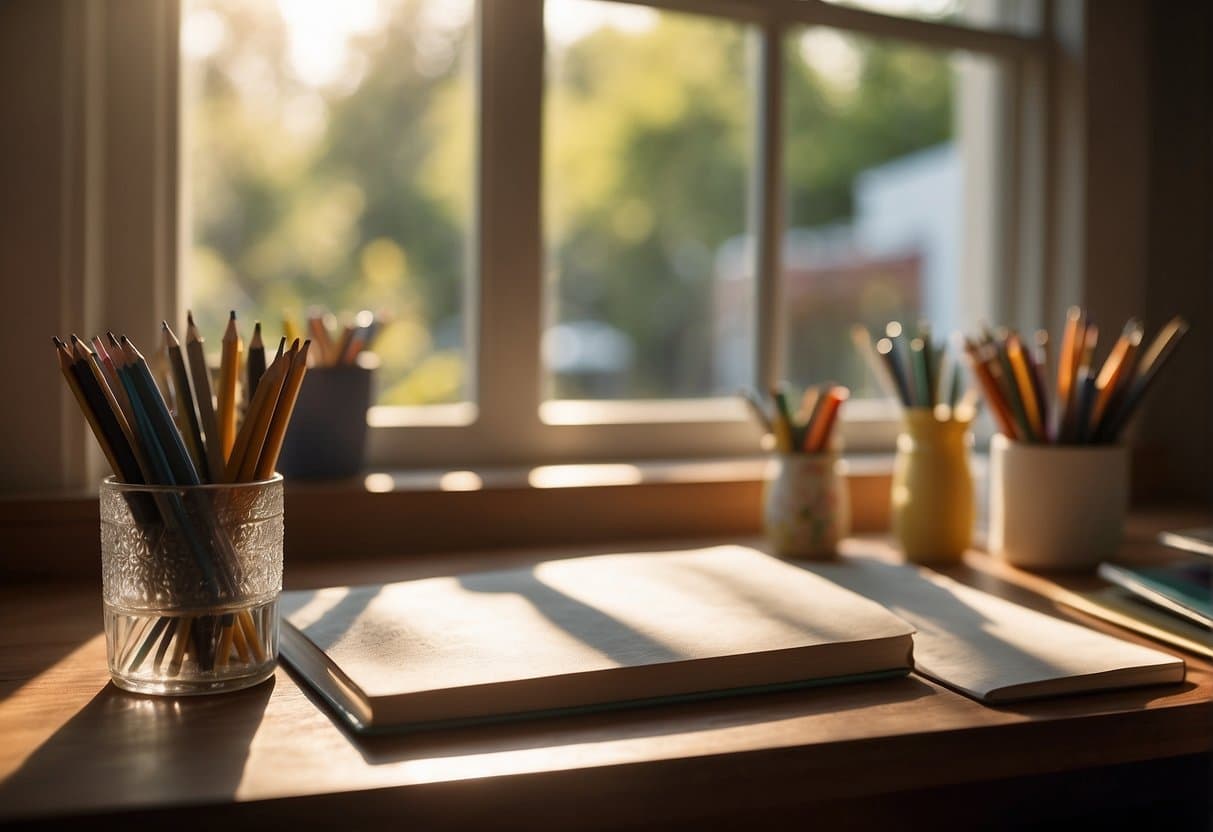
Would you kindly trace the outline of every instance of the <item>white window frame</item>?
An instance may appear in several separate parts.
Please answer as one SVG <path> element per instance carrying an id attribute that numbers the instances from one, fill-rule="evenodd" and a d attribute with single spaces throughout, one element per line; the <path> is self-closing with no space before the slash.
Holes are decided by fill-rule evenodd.
<path id="1" fill-rule="evenodd" d="M 543 263 L 545 258 L 541 198 L 545 31 L 542 0 L 480 0 L 477 9 L 477 190 L 471 312 L 475 404 L 438 408 L 373 408 L 370 460 L 381 465 L 530 464 L 626 459 L 753 455 L 757 451 L 756 429 L 740 401 L 721 398 L 684 401 L 544 401 L 540 341 L 544 318 Z M 1008 84 L 993 107 L 1001 122 L 993 132 L 996 157 L 1012 160 L 1020 175 L 1004 176 L 1005 207 L 995 215 L 994 295 L 985 305 L 1002 320 L 1015 311 L 1033 326 L 1039 324 L 1045 215 L 1040 209 L 1049 101 L 1044 69 L 1050 54 L 1050 26 L 1027 36 L 898 17 L 811 0 L 609 0 L 751 24 L 757 29 L 759 52 L 755 119 L 757 150 L 751 186 L 749 225 L 756 235 L 755 381 L 763 388 L 782 377 L 780 289 L 783 193 L 782 144 L 784 35 L 791 26 L 817 25 L 924 46 L 969 52 L 1006 61 Z M 845 446 L 852 451 L 890 450 L 897 427 L 896 408 L 882 401 L 848 402 L 843 428 Z M 438 424 L 434 414 L 454 420 Z"/>
<path id="2" fill-rule="evenodd" d="M 379 468 L 526 465 L 589 461 L 751 456 L 757 452 L 757 430 L 738 401 L 542 403 L 540 340 L 544 315 L 541 183 L 544 79 L 543 0 L 479 0 L 477 7 L 476 193 L 468 321 L 473 404 L 372 409 L 369 463 Z M 898 17 L 812 0 L 612 0 L 754 24 L 760 47 L 751 225 L 756 234 L 755 380 L 766 385 L 781 377 L 779 296 L 782 223 L 782 37 L 790 26 L 818 25 L 935 48 L 966 51 L 1006 61 L 1008 85 L 999 103 L 998 157 L 1011 160 L 997 221 L 993 315 L 1025 327 L 1055 320 L 1081 293 L 1083 189 L 1063 162 L 1086 150 L 1079 130 L 1068 131 L 1066 114 L 1082 91 L 1071 59 L 1081 51 L 1055 34 L 1054 21 L 1070 22 L 1081 40 L 1083 10 L 1042 0 L 1042 25 L 1038 34 L 1024 35 Z M 184 317 L 179 278 L 190 226 L 179 153 L 179 2 L 128 0 L 122 3 L 66 4 L 65 69 L 77 82 L 70 102 L 82 116 L 65 140 L 84 172 L 73 186 L 80 195 L 80 228 L 69 235 L 87 285 L 80 317 L 85 326 L 125 328 L 133 336 L 153 338 L 155 321 Z M 847 409 L 843 435 L 849 451 L 890 449 L 896 424 L 895 411 L 879 403 L 851 402 Z M 95 454 L 87 471 L 68 470 L 79 449 L 89 445 L 75 424 L 62 428 L 63 484 L 94 483 L 101 466 Z"/>

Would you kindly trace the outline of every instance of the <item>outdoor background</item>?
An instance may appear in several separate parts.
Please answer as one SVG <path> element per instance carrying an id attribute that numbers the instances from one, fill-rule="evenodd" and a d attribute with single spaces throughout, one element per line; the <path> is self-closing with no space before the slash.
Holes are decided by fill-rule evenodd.
<path id="1" fill-rule="evenodd" d="M 470 221 L 473 201 L 474 84 L 470 3 L 465 0 L 347 0 L 339 4 L 291 0 L 186 0 L 183 34 L 187 216 L 192 235 L 186 268 L 186 297 L 215 349 L 229 309 L 236 309 L 249 334 L 256 318 L 276 343 L 284 315 L 300 319 L 315 306 L 344 316 L 370 308 L 387 320 L 375 348 L 381 359 L 379 404 L 406 405 L 460 401 L 475 395 L 467 372 Z M 738 24 L 589 0 L 549 0 L 543 172 L 548 297 L 542 355 L 553 398 L 649 398 L 727 395 L 751 380 L 753 283 L 748 196 L 754 170 L 755 76 L 753 32 Z M 880 330 L 889 319 L 941 318 L 960 278 L 959 255 L 964 213 L 956 120 L 957 58 L 815 28 L 789 34 L 785 83 L 787 377 L 797 386 L 829 379 L 851 384 L 858 394 L 875 394 L 847 335 L 854 320 Z"/>

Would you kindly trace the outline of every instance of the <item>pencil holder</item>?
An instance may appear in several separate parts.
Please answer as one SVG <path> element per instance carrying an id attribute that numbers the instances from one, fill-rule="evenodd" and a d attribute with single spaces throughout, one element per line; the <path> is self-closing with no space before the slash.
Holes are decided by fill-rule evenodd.
<path id="1" fill-rule="evenodd" d="M 1047 570 L 1087 570 L 1112 557 L 1121 543 L 1128 498 L 1129 458 L 1125 445 L 1045 445 L 1016 442 L 999 433 L 992 438 L 990 457 L 989 549 L 994 555 L 1023 568 Z"/>
<path id="2" fill-rule="evenodd" d="M 940 420 L 928 408 L 912 408 L 905 411 L 903 429 L 897 440 L 891 499 L 892 532 L 907 560 L 915 563 L 938 564 L 958 562 L 972 541 L 975 510 L 973 485 L 969 462 L 972 439 L 969 422 L 954 419 Z"/>
<path id="3" fill-rule="evenodd" d="M 773 553 L 781 557 L 822 559 L 835 555 L 838 542 L 849 533 L 850 515 L 848 494 L 841 461 L 837 450 L 818 453 L 782 453 L 771 459 L 771 470 L 764 483 L 764 529 Z"/>
<path id="4" fill-rule="evenodd" d="M 375 369 L 356 365 L 316 366 L 308 371 L 307 382 L 301 388 L 277 467 L 284 476 L 291 479 L 333 479 L 358 475 L 362 470 L 367 434 L 367 412 L 371 402 Z"/>
<path id="5" fill-rule="evenodd" d="M 177 487 L 133 485 L 106 478 L 100 489 L 103 609 L 109 671 L 116 686 L 141 693 L 176 695 L 216 693 L 244 688 L 261 682 L 273 673 L 278 657 L 278 601 L 282 585 L 283 541 L 283 494 L 281 474 L 270 480 L 251 483 Z"/>

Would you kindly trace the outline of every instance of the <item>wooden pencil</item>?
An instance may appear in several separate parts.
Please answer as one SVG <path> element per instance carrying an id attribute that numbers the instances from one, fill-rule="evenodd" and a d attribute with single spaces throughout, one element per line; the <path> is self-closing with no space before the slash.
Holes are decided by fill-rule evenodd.
<path id="1" fill-rule="evenodd" d="M 982 347 L 966 338 L 963 343 L 963 350 L 965 358 L 975 379 L 985 395 L 999 430 L 1010 439 L 1018 439 L 1019 433 L 1011 415 L 1009 405 L 993 376 L 988 362 L 981 357 L 980 351 Z"/>
<path id="2" fill-rule="evenodd" d="M 1102 423 L 1111 405 L 1113 405 L 1119 393 L 1123 393 L 1123 385 L 1131 377 L 1137 352 L 1140 346 L 1143 336 L 1141 324 L 1137 319 L 1130 319 L 1105 361 L 1096 378 L 1096 393 L 1088 427 L 1093 439 L 1097 439 L 1101 434 Z"/>
<path id="3" fill-rule="evenodd" d="M 100 336 L 95 336 L 91 339 L 97 364 L 101 371 L 118 407 L 123 417 L 123 422 L 128 431 L 127 438 L 138 456 L 137 441 L 133 433 L 134 419 L 124 388 L 118 378 L 114 365 L 103 340 Z"/>
<path id="4" fill-rule="evenodd" d="M 913 391 L 912 399 L 914 407 L 932 407 L 929 362 L 925 340 L 920 337 L 916 337 L 910 340 L 910 358 L 912 370 L 911 377 L 913 381 L 912 387 Z"/>
<path id="5" fill-rule="evenodd" d="M 1059 425 L 1065 422 L 1072 398 L 1073 384 L 1077 363 L 1075 359 L 1081 323 L 1082 312 L 1076 305 L 1068 309 L 1061 342 L 1057 354 L 1057 398 L 1056 405 Z"/>
<path id="6" fill-rule="evenodd" d="M 921 319 L 918 324 L 918 337 L 922 343 L 923 377 L 924 375 L 923 398 L 922 405 L 928 407 L 933 407 L 937 400 L 937 390 L 939 369 L 936 365 L 937 354 L 932 337 L 932 329 L 930 323 Z"/>
<path id="7" fill-rule="evenodd" d="M 356 332 L 356 327 L 352 321 L 341 327 L 341 332 L 334 345 L 334 364 L 342 364 L 347 363 L 346 356 Z"/>
<path id="8" fill-rule="evenodd" d="M 202 482 L 193 464 L 180 433 L 172 419 L 165 401 L 155 383 L 145 359 L 129 339 L 123 335 L 120 340 L 126 360 L 126 364 L 131 382 L 144 409 L 155 436 L 166 458 L 171 477 L 168 484 L 185 485 L 197 485 Z"/>
<path id="9" fill-rule="evenodd" d="M 236 320 L 236 313 L 232 309 L 222 340 L 219 386 L 217 397 L 217 416 L 221 448 L 225 465 L 235 441 L 237 421 L 237 399 L 242 346 Z"/>
<path id="10" fill-rule="evenodd" d="M 1005 334 L 999 332 L 993 341 L 984 347 L 986 364 L 992 377 L 1003 395 L 1015 425 L 1020 441 L 1036 442 L 1027 413 L 1006 348 Z"/>
<path id="11" fill-rule="evenodd" d="M 848 388 L 838 385 L 832 385 L 821 397 L 820 411 L 813 420 L 810 431 L 805 441 L 805 448 L 808 452 L 817 453 L 825 451 L 841 405 L 849 396 Z"/>
<path id="12" fill-rule="evenodd" d="M 176 422 L 201 481 L 211 481 L 212 475 L 209 469 L 207 454 L 196 405 L 196 399 L 180 344 L 167 321 L 162 321 L 162 331 L 166 344 L 175 384 L 178 394 L 177 399 Z"/>
<path id="13" fill-rule="evenodd" d="M 786 391 L 779 386 L 773 386 L 770 392 L 773 403 L 773 421 L 776 444 L 777 449 L 782 452 L 791 452 L 796 448 L 793 430 L 793 422 L 787 402 Z"/>
<path id="14" fill-rule="evenodd" d="M 365 347 L 365 334 L 363 330 L 353 330 L 349 340 L 342 349 L 340 354 L 339 363 L 343 365 L 351 365 L 355 364 L 357 357 Z"/>
<path id="15" fill-rule="evenodd" d="M 308 339 L 302 346 L 291 361 L 290 367 L 279 396 L 255 472 L 255 480 L 269 479 L 274 473 L 286 433 L 307 367 L 308 355 L 311 343 Z"/>
<path id="16" fill-rule="evenodd" d="M 1041 442 L 1045 439 L 1044 424 L 1040 404 L 1037 399 L 1033 374 L 1020 337 L 1016 331 L 1008 335 L 1005 345 L 1007 363 L 1012 371 L 1012 377 L 1033 439 Z"/>
<path id="17" fill-rule="evenodd" d="M 820 387 L 815 386 L 806 391 L 807 401 L 802 401 L 802 407 L 801 428 L 793 438 L 795 449 L 807 452 L 813 452 L 808 437 L 824 414 L 826 396 L 833 385 L 828 383 Z"/>
<path id="18" fill-rule="evenodd" d="M 879 340 L 876 345 L 877 354 L 884 360 L 898 392 L 898 397 L 903 407 L 911 407 L 912 403 L 909 390 L 909 382 L 905 375 L 905 368 L 896 353 L 897 347 L 891 338 L 885 337 Z"/>
<path id="19" fill-rule="evenodd" d="M 275 360 L 261 380 L 250 404 L 225 469 L 224 482 L 246 482 L 252 480 L 284 381 L 288 371 L 292 355 L 288 353 L 283 357 Z"/>
<path id="20" fill-rule="evenodd" d="M 1176 316 L 1163 327 L 1142 355 L 1130 384 L 1112 416 L 1104 427 L 1101 437 L 1109 441 L 1115 441 L 1119 434 L 1131 419 L 1144 396 L 1157 377 L 1159 370 L 1171 356 L 1189 328 L 1187 321 L 1180 316 Z"/>
<path id="21" fill-rule="evenodd" d="M 267 365 L 260 320 L 254 323 L 254 331 L 249 343 L 247 366 L 247 387 L 245 394 L 249 402 L 251 402 L 259 382 L 265 373 Z"/>
<path id="22" fill-rule="evenodd" d="M 900 399 L 900 393 L 887 365 L 880 355 L 876 350 L 876 346 L 867 327 L 857 324 L 851 327 L 851 335 L 853 343 L 876 381 L 877 385 L 885 396 L 896 399 Z"/>
<path id="23" fill-rule="evenodd" d="M 316 350 L 315 361 L 319 366 L 327 366 L 335 363 L 334 347 L 324 315 L 320 313 L 314 313 L 308 316 L 308 328 Z"/>
<path id="24" fill-rule="evenodd" d="M 87 399 L 79 379 L 79 373 L 74 366 L 76 361 L 71 351 L 61 339 L 53 337 L 60 369 L 79 408 L 112 470 L 113 474 L 121 480 L 126 481 L 129 474 L 118 460 L 110 438 L 102 427 L 93 406 Z"/>
<path id="25" fill-rule="evenodd" d="M 208 463 L 208 471 L 214 476 L 225 470 L 225 460 L 212 390 L 210 370 L 205 357 L 204 341 L 196 325 L 191 312 L 187 312 L 186 352 L 188 357 L 192 382 L 199 414 L 200 424 L 203 431 Z"/>

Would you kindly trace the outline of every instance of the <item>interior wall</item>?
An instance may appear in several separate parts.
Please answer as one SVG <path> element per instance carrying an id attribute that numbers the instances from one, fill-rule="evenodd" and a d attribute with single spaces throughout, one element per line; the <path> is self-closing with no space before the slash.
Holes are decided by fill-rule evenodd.
<path id="1" fill-rule="evenodd" d="M 1134 460 L 1142 474 L 1135 482 L 1142 502 L 1185 497 L 1213 507 L 1213 212 L 1213 64 L 1209 58 L 1213 32 L 1213 5 L 1206 3 L 1149 3 L 1146 33 L 1149 99 L 1148 116 L 1149 156 L 1147 248 L 1143 318 L 1150 334 L 1176 314 L 1182 314 L 1192 326 L 1152 391 L 1139 428 L 1138 452 Z"/>

